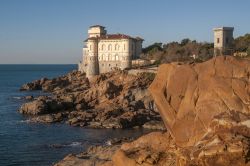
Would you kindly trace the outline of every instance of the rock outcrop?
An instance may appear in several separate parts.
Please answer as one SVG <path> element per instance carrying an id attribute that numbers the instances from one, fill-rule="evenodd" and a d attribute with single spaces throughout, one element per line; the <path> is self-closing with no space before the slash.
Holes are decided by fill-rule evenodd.
<path id="1" fill-rule="evenodd" d="M 175 165 L 182 166 L 193 165 L 197 166 L 232 165 L 242 166 L 245 165 L 250 165 L 250 140 L 250 60 L 237 59 L 233 57 L 224 57 L 220 56 L 199 64 L 189 64 L 179 65 L 175 63 L 161 65 L 155 79 L 149 88 L 168 131 L 164 133 L 151 133 L 138 139 L 134 142 L 123 144 L 113 157 L 112 163 L 114 166 L 163 165 Z"/>
<path id="2" fill-rule="evenodd" d="M 250 62 L 246 60 L 220 56 L 209 61 L 203 63 L 192 65 L 188 65 L 168 64 L 160 66 L 158 73 L 154 81 L 149 88 L 163 120 L 168 130 L 171 134 L 175 141 L 180 146 L 193 146 L 203 139 L 208 133 L 216 129 L 215 123 L 220 124 L 233 125 L 243 123 L 247 123 L 250 118 Z"/>
<path id="3" fill-rule="evenodd" d="M 108 147 L 96 147 L 86 153 L 68 156 L 57 165 L 84 165 L 123 166 L 158 166 L 213 166 L 232 165 L 237 166 L 250 165 L 250 60 L 244 59 L 238 59 L 234 57 L 225 57 L 221 56 L 199 64 L 182 64 L 174 63 L 161 65 L 155 78 L 149 89 L 165 125 L 168 131 L 163 132 L 153 132 L 143 136 L 134 141 Z M 68 114 L 73 117 L 72 121 L 79 121 L 73 114 L 78 114 L 85 106 L 84 102 L 88 103 L 88 108 L 95 105 L 94 110 L 109 106 L 103 111 L 95 116 L 94 120 L 87 122 L 93 125 L 106 124 L 107 126 L 121 124 L 128 126 L 141 125 L 146 126 L 151 123 L 150 127 L 160 128 L 160 123 L 155 121 L 156 116 L 149 116 L 153 113 L 152 101 L 148 98 L 149 94 L 144 89 L 148 85 L 144 75 L 138 80 L 129 79 L 131 82 L 120 75 L 110 82 L 106 81 L 109 76 L 104 75 L 95 78 L 95 85 L 93 89 L 89 85 L 89 90 L 83 95 L 77 95 L 72 97 L 75 109 L 75 100 L 80 101 L 77 106 L 77 111 L 73 111 Z M 85 109 L 83 117 L 91 117 Z M 117 82 L 120 78 L 124 84 L 122 86 Z M 145 113 L 143 110 L 149 111 L 147 116 L 141 116 Z M 148 121 L 145 117 L 151 117 Z M 91 105 L 92 102 L 96 104 Z"/>
<path id="4" fill-rule="evenodd" d="M 122 138 L 120 139 L 114 139 L 108 140 L 106 145 L 100 145 L 90 146 L 85 152 L 78 154 L 71 154 L 67 155 L 64 159 L 55 164 L 54 166 L 103 166 L 103 165 L 107 166 L 111 166 L 113 165 L 112 161 L 112 157 L 115 152 L 121 147 L 121 144 L 132 140 L 135 138 Z"/>
<path id="5" fill-rule="evenodd" d="M 27 84 L 23 85 L 20 90 L 41 90 L 52 93 L 51 95 L 38 97 L 22 105 L 19 111 L 21 113 L 36 116 L 31 118 L 31 122 L 41 122 L 46 123 L 61 122 L 65 122 L 73 126 L 89 127 L 94 128 L 131 128 L 140 126 L 151 129 L 165 129 L 161 122 L 160 116 L 154 107 L 152 99 L 147 89 L 153 80 L 151 73 L 141 73 L 137 75 L 131 75 L 124 71 L 119 71 L 119 70 L 96 76 L 89 80 L 85 75 L 79 72 L 75 71 L 68 74 L 67 75 L 52 79 L 43 78 Z"/>

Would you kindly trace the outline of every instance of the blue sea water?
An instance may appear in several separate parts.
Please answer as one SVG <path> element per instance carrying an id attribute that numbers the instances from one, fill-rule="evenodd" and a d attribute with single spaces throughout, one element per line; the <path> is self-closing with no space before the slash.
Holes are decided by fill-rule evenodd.
<path id="1" fill-rule="evenodd" d="M 68 125 L 59 123 L 55 124 L 50 124 L 28 123 L 29 116 L 20 115 L 17 111 L 21 104 L 26 101 L 21 98 L 28 95 L 38 95 L 43 93 L 39 91 L 27 92 L 20 92 L 19 89 L 21 85 L 27 82 L 44 77 L 50 78 L 65 74 L 70 71 L 76 69 L 77 65 L 0 65 L 0 166 L 40 166 L 51 165 L 60 160 L 66 155 L 70 153 L 78 153 L 86 149 L 90 145 L 104 144 L 108 139 L 116 137 L 117 138 L 125 136 L 137 137 L 146 131 L 140 130 L 123 130 L 101 129 L 86 129 L 78 127 L 72 127 Z"/>

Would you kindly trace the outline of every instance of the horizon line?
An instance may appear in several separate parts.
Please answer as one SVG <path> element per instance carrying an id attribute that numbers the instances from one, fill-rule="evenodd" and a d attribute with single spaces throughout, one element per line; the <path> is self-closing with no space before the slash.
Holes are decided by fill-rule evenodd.
<path id="1" fill-rule="evenodd" d="M 11 63 L 7 64 L 9 63 L 4 64 L 6 63 L 1 64 L 0 62 L 0 65 L 78 65 L 76 64 L 71 63 L 73 64 L 65 64 L 67 63 L 63 64 L 45 64 L 47 63 L 42 64 L 38 64 L 34 63 L 35 64 L 30 63 L 26 64 L 18 63 Z"/>

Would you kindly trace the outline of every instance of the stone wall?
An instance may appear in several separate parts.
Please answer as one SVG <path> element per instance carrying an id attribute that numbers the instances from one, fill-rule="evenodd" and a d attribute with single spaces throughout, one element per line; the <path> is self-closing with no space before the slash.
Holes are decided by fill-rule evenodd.
<path id="1" fill-rule="evenodd" d="M 99 61 L 99 69 L 100 73 L 105 73 L 113 70 L 117 68 L 120 68 L 121 62 L 119 61 Z"/>

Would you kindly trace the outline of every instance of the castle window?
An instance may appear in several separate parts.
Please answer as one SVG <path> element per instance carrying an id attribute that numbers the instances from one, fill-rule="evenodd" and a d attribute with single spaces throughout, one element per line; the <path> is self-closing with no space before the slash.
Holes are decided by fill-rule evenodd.
<path id="1" fill-rule="evenodd" d="M 115 58 L 115 60 L 118 61 L 119 59 L 119 57 L 116 53 Z"/>
<path id="2" fill-rule="evenodd" d="M 113 45 L 109 44 L 108 49 L 110 52 L 112 50 L 112 46 Z"/>
<path id="3" fill-rule="evenodd" d="M 220 41 L 219 37 L 218 39 L 217 37 L 217 43 L 221 42 Z"/>
<path id="4" fill-rule="evenodd" d="M 109 66 L 111 66 L 110 63 Z"/>
<path id="5" fill-rule="evenodd" d="M 229 42 L 228 38 L 226 36 L 226 44 L 230 43 Z"/>
<path id="6" fill-rule="evenodd" d="M 124 45 L 124 51 L 125 49 L 125 43 Z"/>
<path id="7" fill-rule="evenodd" d="M 90 49 L 91 51 L 92 47 L 90 44 Z"/>
<path id="8" fill-rule="evenodd" d="M 115 61 L 115 56 L 112 56 L 112 60 Z"/>
<path id="9" fill-rule="evenodd" d="M 117 43 L 115 46 L 115 50 L 119 50 L 119 45 Z"/>
<path id="10" fill-rule="evenodd" d="M 102 50 L 105 50 L 105 44 L 102 45 Z"/>

